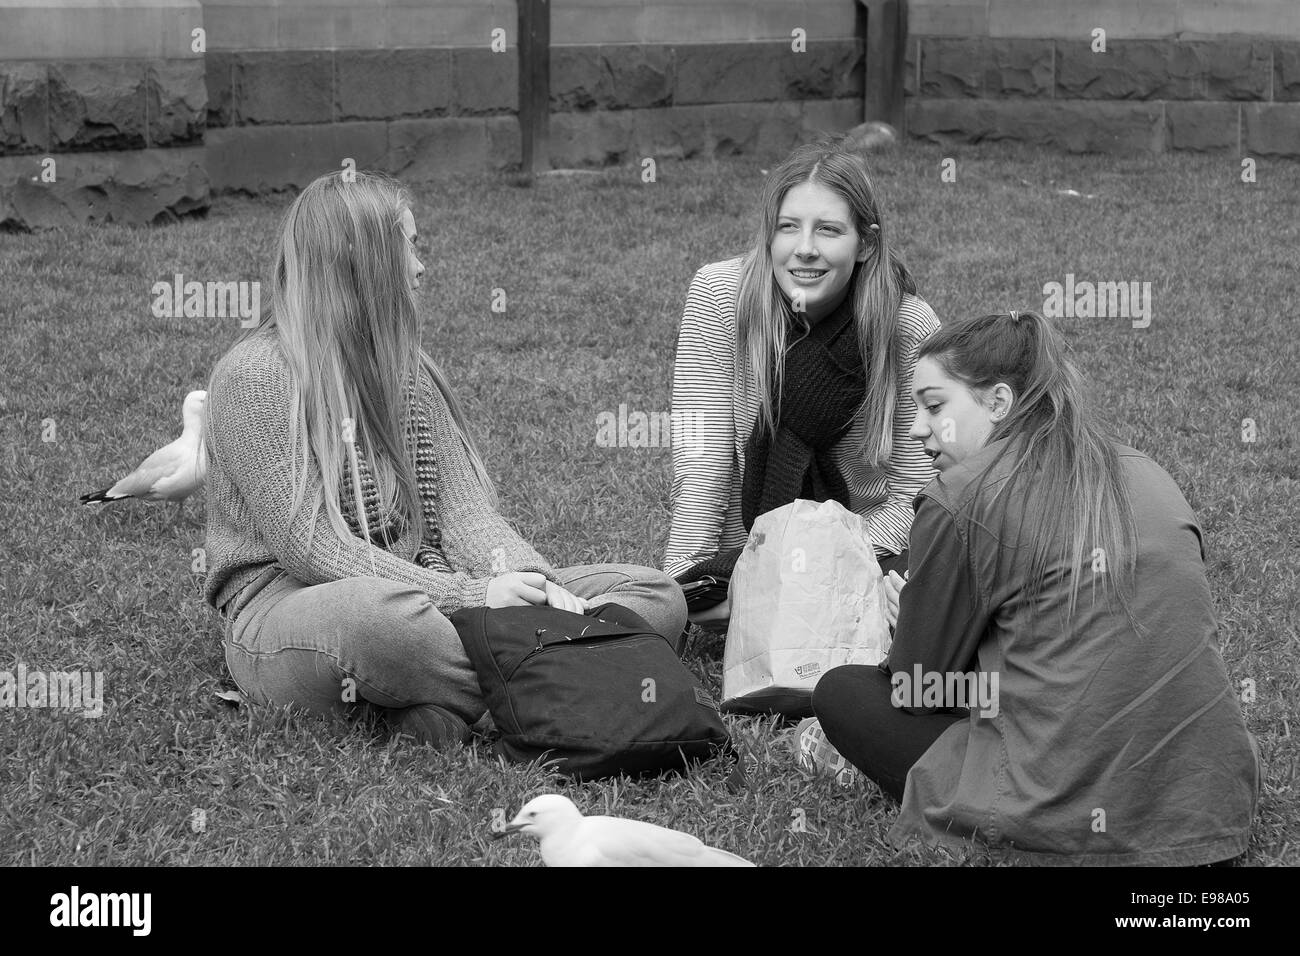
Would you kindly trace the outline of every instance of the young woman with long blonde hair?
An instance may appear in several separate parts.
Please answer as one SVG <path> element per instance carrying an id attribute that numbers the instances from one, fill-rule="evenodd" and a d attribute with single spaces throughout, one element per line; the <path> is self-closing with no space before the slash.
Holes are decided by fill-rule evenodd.
<path id="1" fill-rule="evenodd" d="M 672 523 L 663 567 L 685 583 L 708 573 L 728 573 L 756 516 L 797 499 L 836 500 L 865 518 L 883 568 L 904 568 L 912 498 L 935 474 L 930 462 L 906 434 L 914 411 L 910 383 L 918 346 L 940 326 L 895 250 L 893 237 L 862 157 L 837 141 L 828 140 L 800 147 L 770 173 L 764 185 L 757 235 L 747 255 L 703 266 L 691 282 L 680 328 L 673 381 L 673 412 L 678 431 L 673 443 Z M 728 602 L 699 616 L 699 620 L 727 617 Z"/>
<path id="2" fill-rule="evenodd" d="M 206 600 L 224 615 L 226 660 L 239 687 L 255 701 L 296 705 L 318 713 L 347 711 L 353 704 L 379 706 L 395 727 L 438 746 L 469 740 L 470 728 L 486 712 L 474 672 L 448 616 L 461 607 L 543 604 L 580 612 L 597 596 L 627 606 L 677 646 L 686 621 L 680 589 L 660 571 L 628 565 L 594 565 L 556 569 L 517 534 L 496 510 L 497 499 L 460 407 L 438 365 L 421 346 L 415 293 L 423 273 L 410 194 L 389 177 L 359 171 L 351 182 L 340 172 L 318 178 L 295 199 L 284 219 L 273 271 L 271 312 L 220 359 L 211 376 L 205 438 L 209 461 Z"/>

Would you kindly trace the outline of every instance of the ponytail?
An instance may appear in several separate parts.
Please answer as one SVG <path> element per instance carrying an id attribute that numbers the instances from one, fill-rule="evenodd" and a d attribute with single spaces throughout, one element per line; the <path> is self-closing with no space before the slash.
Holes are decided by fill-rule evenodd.
<path id="1" fill-rule="evenodd" d="M 1080 374 L 1067 355 L 1064 340 L 1043 315 L 1031 311 L 987 315 L 946 325 L 920 345 L 918 357 L 932 357 L 948 375 L 975 390 L 984 390 L 1004 381 L 1017 396 L 1008 415 L 994 425 L 987 442 L 1010 439 L 977 480 L 976 492 L 998 462 L 1008 455 L 1018 455 L 1002 488 L 994 495 L 1011 494 L 1019 483 L 1032 488 L 1043 504 L 1031 536 L 1029 603 L 1034 609 L 1050 562 L 1059 561 L 1072 570 L 1067 621 L 1074 617 L 1081 580 L 1088 576 L 1094 593 L 1098 584 L 1118 599 L 1131 625 L 1139 631 L 1130 604 L 1136 565 L 1136 525 L 1112 436 L 1097 422 Z"/>

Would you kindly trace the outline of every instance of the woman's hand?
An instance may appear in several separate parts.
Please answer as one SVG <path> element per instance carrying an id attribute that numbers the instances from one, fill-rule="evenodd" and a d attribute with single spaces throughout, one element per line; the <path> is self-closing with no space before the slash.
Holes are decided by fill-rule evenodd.
<path id="1" fill-rule="evenodd" d="M 896 627 L 899 607 L 899 598 L 906 581 L 906 577 L 900 577 L 896 571 L 891 570 L 883 581 L 886 600 L 886 617 L 890 628 Z"/>
<path id="2" fill-rule="evenodd" d="M 515 606 L 540 605 L 548 603 L 548 592 L 543 588 L 551 584 L 542 573 L 534 572 L 509 572 L 493 578 L 488 586 L 485 598 L 485 606 L 492 608 Z"/>
<path id="3" fill-rule="evenodd" d="M 548 580 L 545 584 L 546 603 L 552 607 L 580 614 L 585 614 L 588 608 L 587 601 L 573 594 L 563 587 Z"/>

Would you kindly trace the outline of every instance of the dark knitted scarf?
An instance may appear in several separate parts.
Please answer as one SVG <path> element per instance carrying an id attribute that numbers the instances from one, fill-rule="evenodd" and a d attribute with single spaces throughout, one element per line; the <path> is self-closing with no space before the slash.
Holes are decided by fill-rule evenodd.
<path id="1" fill-rule="evenodd" d="M 406 435 L 414 433 L 416 448 L 415 471 L 426 528 L 426 536 L 417 552 L 415 562 L 427 568 L 438 568 L 443 563 L 436 551 L 441 542 L 436 510 L 437 490 L 437 470 L 433 452 L 432 429 L 419 402 L 413 384 L 408 382 L 407 390 L 408 414 L 406 421 Z M 373 473 L 360 442 L 354 441 L 361 487 L 361 498 L 372 542 L 387 549 L 397 542 L 406 529 L 407 519 L 401 508 L 392 510 L 381 507 Z M 356 536 L 363 537 L 362 525 L 355 511 L 350 461 L 345 460 L 340 495 L 340 509 L 347 525 Z"/>
<path id="2" fill-rule="evenodd" d="M 742 488 L 742 521 L 749 531 L 758 516 L 800 498 L 817 501 L 837 500 L 847 508 L 850 504 L 849 490 L 831 451 L 851 427 L 854 415 L 865 396 L 865 376 L 854 321 L 851 294 L 834 312 L 815 324 L 809 333 L 787 349 L 775 434 L 767 431 L 758 420 L 746 446 L 746 460 Z"/>
<path id="3" fill-rule="evenodd" d="M 742 484 L 742 518 L 745 529 L 750 531 L 757 516 L 801 498 L 814 501 L 839 500 L 846 508 L 850 506 L 849 490 L 831 451 L 852 426 L 853 417 L 865 396 L 865 375 L 858 343 L 850 293 L 836 310 L 814 325 L 809 333 L 787 349 L 776 431 L 768 434 L 759 418 L 746 444 L 745 469 Z M 708 576 L 729 577 L 743 548 L 735 548 L 703 560 L 676 577 L 683 584 Z"/>

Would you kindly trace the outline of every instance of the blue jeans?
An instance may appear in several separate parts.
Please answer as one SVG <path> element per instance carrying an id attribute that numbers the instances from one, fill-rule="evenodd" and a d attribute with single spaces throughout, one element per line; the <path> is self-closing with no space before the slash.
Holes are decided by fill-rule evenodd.
<path id="1" fill-rule="evenodd" d="M 487 710 L 474 671 L 455 628 L 422 589 L 372 576 L 352 577 L 308 587 L 286 572 L 269 568 L 265 576 L 254 581 L 228 603 L 224 648 L 227 665 L 241 691 L 256 703 L 298 706 L 316 714 L 345 713 L 355 704 L 366 703 L 396 710 L 434 703 L 473 726 Z M 677 584 L 661 571 L 632 565 L 602 564 L 558 569 L 558 583 L 580 598 L 609 600 L 635 612 L 680 651 L 680 639 L 686 623 L 685 601 Z"/>

